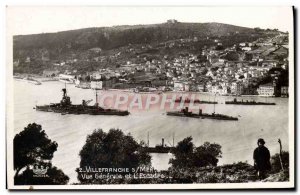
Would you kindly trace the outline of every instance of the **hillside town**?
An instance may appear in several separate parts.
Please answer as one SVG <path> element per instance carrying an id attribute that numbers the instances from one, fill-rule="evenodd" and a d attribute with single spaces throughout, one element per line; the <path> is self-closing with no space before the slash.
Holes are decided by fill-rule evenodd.
<path id="1" fill-rule="evenodd" d="M 10 10 L 9 35 L 11 61 L 7 61 L 6 114 L 8 188 L 13 189 L 66 189 L 153 189 L 214 189 L 291 189 L 294 185 L 295 176 L 294 155 L 294 80 L 294 19 L 295 7 L 229 7 L 184 7 L 114 7 L 88 6 L 70 7 L 53 8 L 33 7 L 26 12 Z M 31 28 L 42 26 L 40 22 L 34 25 L 34 18 L 50 28 L 27 32 Z M 47 24 L 56 13 L 61 10 L 64 16 Z M 30 19 L 24 26 L 19 16 Z M 55 27 L 63 21 L 73 26 L 63 25 Z M 133 18 L 142 20 L 133 23 Z M 225 19 L 235 17 L 233 21 Z"/>
<path id="2" fill-rule="evenodd" d="M 58 80 L 69 83 L 74 83 L 77 87 L 87 89 L 125 89 L 137 92 L 162 91 L 184 91 L 199 92 L 223 95 L 252 95 L 284 97 L 288 97 L 288 33 L 278 32 L 275 36 L 266 38 L 260 38 L 252 42 L 241 42 L 229 47 L 223 45 L 222 40 L 215 38 L 213 46 L 204 46 L 198 54 L 180 52 L 177 56 L 173 57 L 165 55 L 161 58 L 155 58 L 139 55 L 134 56 L 138 47 L 130 45 L 117 53 L 112 53 L 109 57 L 101 55 L 102 51 L 101 48 L 93 48 L 89 50 L 91 56 L 85 60 L 87 63 L 100 62 L 120 58 L 122 55 L 133 56 L 115 67 L 100 68 L 94 71 L 89 71 L 85 72 L 79 71 L 71 65 L 79 61 L 76 56 L 67 60 L 56 61 L 52 63 L 52 68 L 44 70 L 42 75 L 44 80 Z M 188 42 L 197 41 L 197 37 L 189 39 L 183 39 L 164 43 L 162 47 L 182 47 Z M 146 48 L 151 50 L 151 45 L 141 45 L 141 50 Z M 48 61 L 47 52 L 42 55 L 44 61 Z M 30 63 L 30 57 L 26 58 L 25 63 Z M 13 66 L 18 66 L 19 61 L 15 61 Z"/>

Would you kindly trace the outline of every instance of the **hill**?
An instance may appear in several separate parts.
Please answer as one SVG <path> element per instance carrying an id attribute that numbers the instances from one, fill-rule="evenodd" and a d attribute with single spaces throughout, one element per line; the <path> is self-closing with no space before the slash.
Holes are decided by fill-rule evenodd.
<path id="1" fill-rule="evenodd" d="M 175 21 L 168 22 L 160 24 L 104 27 L 80 29 L 53 33 L 49 33 L 26 35 L 18 35 L 13 37 L 13 53 L 14 61 L 17 61 L 21 65 L 13 70 L 19 72 L 40 72 L 44 69 L 49 68 L 54 62 L 77 58 L 82 64 L 86 64 L 88 59 L 96 57 L 110 57 L 120 52 L 126 53 L 131 49 L 135 51 L 129 55 L 123 56 L 121 61 L 116 60 L 112 63 L 110 59 L 101 64 L 96 62 L 92 67 L 99 67 L 116 66 L 141 54 L 151 54 L 152 56 L 160 58 L 167 54 L 175 55 L 181 52 L 188 52 L 195 53 L 200 52 L 201 48 L 205 46 L 211 46 L 215 39 L 220 39 L 224 45 L 232 45 L 239 42 L 246 41 L 252 41 L 265 36 L 264 31 L 255 29 L 219 23 L 183 23 Z M 170 49 L 170 45 L 179 40 L 186 43 L 180 44 L 180 48 L 176 47 Z M 92 70 L 88 64 L 83 67 L 78 67 L 84 70 Z"/>
<path id="2" fill-rule="evenodd" d="M 52 49 L 59 46 L 61 48 L 66 50 L 71 49 L 89 49 L 95 47 L 99 47 L 105 50 L 120 47 L 129 44 L 143 44 L 157 42 L 162 42 L 175 39 L 199 37 L 210 36 L 224 36 L 229 34 L 227 33 L 250 33 L 255 31 L 253 29 L 218 23 L 168 23 L 149 25 L 121 26 L 110 27 L 90 28 L 66 31 L 55 33 L 49 33 L 29 35 L 19 35 L 14 37 L 14 47 L 16 50 L 40 48 Z"/>

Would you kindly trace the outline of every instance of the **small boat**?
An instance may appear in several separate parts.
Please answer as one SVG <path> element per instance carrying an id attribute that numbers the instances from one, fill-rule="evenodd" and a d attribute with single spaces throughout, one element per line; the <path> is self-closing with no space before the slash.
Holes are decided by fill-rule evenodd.
<path id="1" fill-rule="evenodd" d="M 247 101 L 238 101 L 235 97 L 233 101 L 225 101 L 225 104 L 241 105 L 276 105 L 275 103 L 261 102 L 257 102 L 253 100 L 251 101 L 245 100 Z"/>
<path id="2" fill-rule="evenodd" d="M 192 100 L 188 98 L 187 98 L 183 100 L 182 97 L 179 98 L 174 101 L 177 103 L 185 102 L 183 103 L 188 103 L 192 102 L 196 104 L 218 104 L 218 102 L 214 101 L 205 101 L 197 99 L 193 100 Z"/>

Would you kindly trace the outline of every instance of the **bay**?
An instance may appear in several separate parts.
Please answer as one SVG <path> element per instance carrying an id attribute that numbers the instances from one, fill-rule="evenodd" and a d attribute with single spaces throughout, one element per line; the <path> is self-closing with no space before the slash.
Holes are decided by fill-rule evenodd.
<path id="1" fill-rule="evenodd" d="M 130 111 L 130 116 L 107 116 L 75 115 L 63 115 L 56 113 L 39 112 L 32 108 L 36 105 L 40 105 L 59 102 L 62 96 L 61 90 L 65 85 L 60 82 L 45 82 L 41 85 L 34 85 L 30 83 L 18 81 L 14 80 L 13 86 L 14 88 L 14 133 L 16 134 L 23 130 L 28 124 L 34 122 L 40 124 L 50 138 L 58 143 L 58 150 L 54 153 L 53 164 L 70 177 L 70 183 L 77 182 L 77 175 L 75 170 L 79 165 L 80 160 L 79 153 L 85 142 L 87 135 L 91 134 L 94 130 L 100 128 L 107 132 L 111 128 L 120 128 L 125 134 L 129 133 L 138 141 L 142 141 L 147 142 L 147 135 L 149 131 L 150 142 L 150 146 L 154 146 L 161 143 L 161 139 L 164 138 L 167 145 L 172 145 L 174 135 L 175 144 L 188 136 L 192 136 L 194 144 L 198 146 L 206 142 L 217 143 L 221 145 L 223 154 L 218 164 L 227 164 L 241 161 L 253 164 L 252 153 L 256 146 L 257 138 L 264 138 L 272 156 L 279 151 L 278 138 L 282 140 L 283 150 L 288 150 L 288 98 L 239 97 L 236 99 L 275 102 L 276 106 L 258 106 L 224 105 L 225 100 L 231 100 L 235 97 L 225 96 L 217 96 L 216 98 L 207 94 L 201 94 L 201 100 L 209 100 L 213 102 L 214 98 L 220 103 L 215 106 L 216 113 L 220 113 L 232 116 L 239 116 L 239 121 L 222 121 L 206 119 L 198 119 L 167 116 L 164 110 L 154 109 L 150 111 Z M 95 92 L 89 89 L 81 89 L 77 88 L 73 85 L 67 85 L 68 94 L 74 104 L 81 104 L 82 100 L 95 99 Z M 152 164 L 155 169 L 162 170 L 169 168 L 168 160 L 171 156 L 167 154 L 152 154 Z M 207 113 L 211 113 L 214 109 L 214 105 L 203 105 L 202 109 Z M 99 96 L 107 93 L 127 93 L 129 92 L 111 91 L 100 91 Z"/>

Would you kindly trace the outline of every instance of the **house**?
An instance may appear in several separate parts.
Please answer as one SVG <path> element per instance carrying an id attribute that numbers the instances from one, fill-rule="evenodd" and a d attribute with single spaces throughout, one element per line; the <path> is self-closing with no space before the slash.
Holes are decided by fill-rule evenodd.
<path id="1" fill-rule="evenodd" d="M 231 84 L 231 88 L 229 89 L 231 89 L 231 93 L 237 95 L 241 95 L 243 91 L 243 85 L 239 82 L 234 82 Z"/>
<path id="2" fill-rule="evenodd" d="M 257 90 L 258 94 L 261 96 L 274 96 L 275 88 L 273 84 L 272 83 L 268 83 L 263 85 L 262 86 L 261 84 Z"/>
<path id="3" fill-rule="evenodd" d="M 251 47 L 242 47 L 242 50 L 245 51 L 251 51 Z"/>
<path id="4" fill-rule="evenodd" d="M 58 77 L 59 77 L 59 81 L 66 83 L 74 83 L 75 81 L 75 75 L 63 74 L 59 74 Z M 67 73 L 67 70 L 66 71 Z"/>
<path id="5" fill-rule="evenodd" d="M 279 62 L 276 60 L 264 60 L 262 63 L 262 67 L 268 67 L 272 68 L 273 67 L 277 67 L 277 66 Z"/>
<path id="6" fill-rule="evenodd" d="M 20 62 L 21 61 L 17 60 L 13 62 L 13 66 L 17 67 L 18 65 L 19 67 Z"/>
<path id="7" fill-rule="evenodd" d="M 44 70 L 43 73 L 43 77 L 57 77 L 60 71 L 56 70 Z"/>
<path id="8" fill-rule="evenodd" d="M 197 91 L 202 92 L 206 91 L 205 90 L 205 85 L 201 84 L 197 85 Z"/>
<path id="9" fill-rule="evenodd" d="M 93 72 L 91 76 L 92 79 L 96 80 L 100 80 L 102 77 L 101 73 L 97 71 L 95 72 Z"/>
<path id="10" fill-rule="evenodd" d="M 182 81 L 174 81 L 174 91 L 189 91 L 190 89 L 190 84 L 188 82 Z"/>
<path id="11" fill-rule="evenodd" d="M 30 57 L 26 57 L 25 62 L 26 63 L 30 63 L 31 62 L 31 58 Z"/>
<path id="12" fill-rule="evenodd" d="M 174 19 L 170 19 L 166 21 L 168 22 L 166 23 L 173 24 L 178 23 L 178 21 Z"/>
<path id="13" fill-rule="evenodd" d="M 91 81 L 91 85 L 90 83 L 91 89 L 95 89 L 100 90 L 102 89 L 102 83 L 103 85 L 102 81 Z"/>

